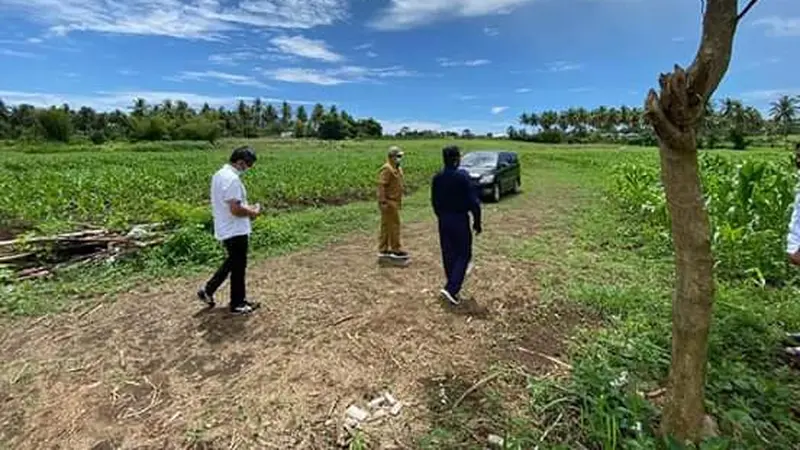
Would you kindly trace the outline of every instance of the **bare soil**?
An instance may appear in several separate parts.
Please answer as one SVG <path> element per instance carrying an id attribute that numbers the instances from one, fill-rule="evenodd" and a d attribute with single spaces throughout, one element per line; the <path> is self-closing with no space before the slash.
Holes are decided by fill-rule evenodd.
<path id="1" fill-rule="evenodd" d="M 230 317 L 225 306 L 228 292 L 219 292 L 217 309 L 207 311 L 193 296 L 203 279 L 174 280 L 128 292 L 111 302 L 93 302 L 80 311 L 39 318 L 0 322 L 0 446 L 24 449 L 320 448 L 336 448 L 345 409 L 353 403 L 363 406 L 374 396 L 388 390 L 405 406 L 398 416 L 364 426 L 373 448 L 415 448 L 414 442 L 437 421 L 430 401 L 431 384 L 457 373 L 461 394 L 484 376 L 494 363 L 511 364 L 532 375 L 554 370 L 554 362 L 535 353 L 562 359 L 565 343 L 575 326 L 596 320 L 573 304 L 543 305 L 538 302 L 537 266 L 498 254 L 496 248 L 500 243 L 534 236 L 541 217 L 535 205 L 524 203 L 522 208 L 487 208 L 484 235 L 476 240 L 476 266 L 465 287 L 469 301 L 460 307 L 446 306 L 436 295 L 443 281 L 435 223 L 408 223 L 404 229 L 405 245 L 414 258 L 407 268 L 379 267 L 375 258 L 375 236 L 359 234 L 347 236 L 323 249 L 310 250 L 251 264 L 248 274 L 248 296 L 263 305 L 252 317 Z"/>

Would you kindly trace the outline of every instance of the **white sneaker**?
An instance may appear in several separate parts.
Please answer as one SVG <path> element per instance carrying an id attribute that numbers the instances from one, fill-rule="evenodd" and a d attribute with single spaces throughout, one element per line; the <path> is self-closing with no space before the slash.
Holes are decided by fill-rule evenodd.
<path id="1" fill-rule="evenodd" d="M 460 300 L 455 296 L 451 294 L 445 289 L 441 289 L 440 292 L 441 296 L 445 299 L 450 303 L 454 305 L 458 305 L 460 304 Z"/>

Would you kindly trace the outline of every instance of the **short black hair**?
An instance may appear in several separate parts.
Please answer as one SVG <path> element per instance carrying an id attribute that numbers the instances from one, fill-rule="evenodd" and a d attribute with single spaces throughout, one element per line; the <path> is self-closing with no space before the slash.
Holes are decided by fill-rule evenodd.
<path id="1" fill-rule="evenodd" d="M 454 145 L 452 146 L 447 146 L 442 149 L 442 154 L 445 165 L 452 165 L 456 163 L 460 157 L 460 148 Z"/>
<path id="2" fill-rule="evenodd" d="M 230 163 L 234 163 L 241 160 L 245 162 L 248 166 L 252 166 L 256 162 L 257 158 L 255 152 L 251 147 L 247 146 L 242 146 L 234 149 L 230 157 Z"/>

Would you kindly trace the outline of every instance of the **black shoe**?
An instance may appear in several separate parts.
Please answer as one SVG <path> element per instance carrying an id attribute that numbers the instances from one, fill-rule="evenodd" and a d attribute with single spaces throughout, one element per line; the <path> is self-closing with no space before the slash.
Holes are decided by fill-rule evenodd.
<path id="1" fill-rule="evenodd" d="M 213 296 L 207 293 L 206 293 L 205 289 L 201 289 L 197 291 L 197 295 L 198 299 L 205 303 L 209 308 L 213 308 L 215 306 L 215 302 Z"/>
<path id="2" fill-rule="evenodd" d="M 246 315 L 254 312 L 261 306 L 257 303 L 253 303 L 245 301 L 240 305 L 233 307 L 231 307 L 231 313 L 236 314 Z"/>

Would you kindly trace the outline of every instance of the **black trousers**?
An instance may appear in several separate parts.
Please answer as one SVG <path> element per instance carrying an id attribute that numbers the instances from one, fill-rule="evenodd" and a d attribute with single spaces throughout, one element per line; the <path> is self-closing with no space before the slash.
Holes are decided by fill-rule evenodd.
<path id="1" fill-rule="evenodd" d="M 249 240 L 248 235 L 242 235 L 233 237 L 223 241 L 227 256 L 221 266 L 207 283 L 205 287 L 206 293 L 213 296 L 226 279 L 230 274 L 230 307 L 233 308 L 243 305 L 246 299 L 245 278 Z"/>
<path id="2" fill-rule="evenodd" d="M 444 213 L 440 216 L 438 221 L 441 252 L 447 282 L 445 288 L 451 295 L 456 296 L 460 293 L 465 277 L 467 269 L 472 257 L 472 236 L 470 228 L 470 220 L 467 214 Z"/>

